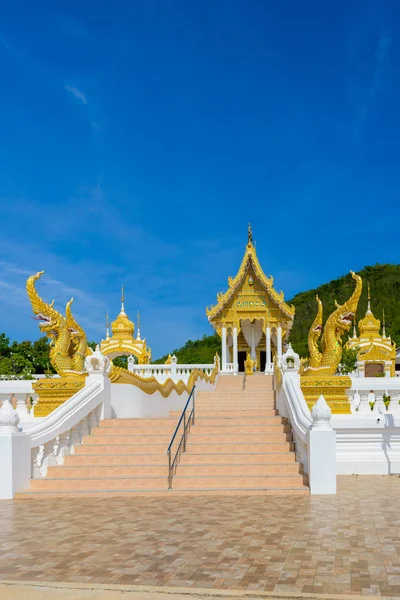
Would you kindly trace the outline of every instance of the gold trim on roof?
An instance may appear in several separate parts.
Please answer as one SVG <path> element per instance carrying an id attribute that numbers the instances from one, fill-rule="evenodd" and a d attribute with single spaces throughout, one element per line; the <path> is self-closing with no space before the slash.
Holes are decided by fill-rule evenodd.
<path id="1" fill-rule="evenodd" d="M 289 306 L 284 300 L 284 296 L 283 292 L 277 292 L 273 286 L 273 276 L 267 277 L 264 273 L 262 269 L 257 256 L 255 247 L 252 242 L 252 239 L 249 235 L 249 241 L 239 269 L 235 277 L 228 277 L 228 283 L 229 289 L 223 293 L 221 292 L 217 294 L 217 298 L 218 304 L 206 308 L 206 314 L 209 320 L 213 319 L 222 311 L 224 307 L 231 299 L 244 279 L 251 264 L 259 281 L 265 288 L 273 302 L 279 307 L 286 316 L 292 319 L 296 308 L 292 305 Z"/>

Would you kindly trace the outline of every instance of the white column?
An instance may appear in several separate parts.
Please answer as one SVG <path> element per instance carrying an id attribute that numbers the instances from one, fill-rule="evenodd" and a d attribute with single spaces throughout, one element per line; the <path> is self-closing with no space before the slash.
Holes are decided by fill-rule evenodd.
<path id="1" fill-rule="evenodd" d="M 278 362 L 279 366 L 281 364 L 282 352 L 282 329 L 281 324 L 278 324 L 277 333 L 277 350 Z"/>
<path id="2" fill-rule="evenodd" d="M 235 325 L 233 329 L 233 362 L 234 374 L 235 376 L 238 372 L 238 335 L 237 326 Z"/>
<path id="3" fill-rule="evenodd" d="M 222 328 L 222 336 L 221 334 L 222 342 L 222 372 L 226 371 L 227 357 L 227 344 L 226 346 L 227 340 L 227 332 L 225 324 Z"/>
<path id="4" fill-rule="evenodd" d="M 271 370 L 271 330 L 270 325 L 267 325 L 266 330 L 266 363 L 265 372 L 269 373 Z"/>
<path id="5" fill-rule="evenodd" d="M 255 337 L 255 335 L 254 328 L 255 326 L 253 322 L 251 325 L 251 358 L 254 360 L 256 360 Z"/>

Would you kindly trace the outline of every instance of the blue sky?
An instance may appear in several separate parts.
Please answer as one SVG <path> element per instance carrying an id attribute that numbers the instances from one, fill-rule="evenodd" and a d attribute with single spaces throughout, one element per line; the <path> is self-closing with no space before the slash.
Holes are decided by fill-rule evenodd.
<path id="1" fill-rule="evenodd" d="M 106 309 L 113 318 L 119 310 L 121 283 L 125 284 L 127 313 L 135 320 L 138 308 L 142 315 L 142 331 L 156 356 L 210 331 L 204 311 L 238 268 L 247 238 L 247 223 L 251 220 L 261 265 L 287 297 L 369 264 L 398 261 L 398 212 L 400 173 L 400 6 L 397 0 L 324 2 L 308 0 L 216 0 L 189 2 L 182 0 L 15 2 L 3 8 L 0 23 L 0 65 L 2 82 L 0 97 L 0 198 L 2 221 L 0 236 L 0 305 L 2 329 L 13 339 L 34 339 L 39 336 L 25 292 L 25 277 L 43 268 L 46 272 L 38 289 L 61 309 L 73 294 L 76 315 L 92 340 L 103 337 Z"/>

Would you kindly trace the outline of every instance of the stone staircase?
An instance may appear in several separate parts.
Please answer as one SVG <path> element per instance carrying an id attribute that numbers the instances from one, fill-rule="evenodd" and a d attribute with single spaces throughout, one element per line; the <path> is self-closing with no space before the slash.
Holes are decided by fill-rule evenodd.
<path id="1" fill-rule="evenodd" d="M 199 393 L 196 405 L 196 423 L 188 439 L 187 453 L 183 454 L 173 484 L 174 489 L 194 489 L 219 493 L 308 494 L 307 479 L 302 475 L 301 466 L 295 460 L 294 447 L 289 426 L 276 412 L 271 376 L 260 375 L 256 374 L 246 378 L 245 383 L 242 376 L 232 377 L 220 377 L 215 391 Z"/>
<path id="2" fill-rule="evenodd" d="M 168 472 L 166 451 L 180 415 L 179 411 L 172 412 L 167 418 L 103 420 L 75 449 L 75 454 L 65 457 L 64 465 L 48 467 L 47 477 L 32 480 L 30 489 L 17 495 L 18 498 L 82 495 L 87 496 L 165 495 L 230 494 L 308 494 L 307 480 L 296 461 L 289 427 L 275 410 L 272 376 L 255 375 L 245 378 L 241 376 L 220 376 L 215 392 L 198 392 L 196 399 L 196 421 L 189 434 L 187 452 L 183 454 L 173 481 L 173 489 L 168 491 Z"/>

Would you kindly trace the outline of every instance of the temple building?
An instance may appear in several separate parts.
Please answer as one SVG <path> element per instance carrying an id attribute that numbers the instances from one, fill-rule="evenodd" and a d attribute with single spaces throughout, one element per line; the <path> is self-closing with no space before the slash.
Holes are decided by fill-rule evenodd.
<path id="1" fill-rule="evenodd" d="M 138 324 L 136 338 L 134 336 L 134 331 L 135 327 L 133 322 L 129 320 L 124 308 L 124 290 L 122 287 L 121 309 L 119 314 L 116 319 L 111 325 L 112 336 L 110 337 L 109 332 L 108 313 L 106 324 L 106 339 L 101 341 L 100 348 L 102 353 L 112 359 L 118 356 L 124 356 L 133 357 L 137 360 L 138 364 L 147 364 L 151 362 L 151 349 L 147 347 L 145 339 L 141 339 L 140 330 L 140 318 L 138 312 Z"/>
<path id="2" fill-rule="evenodd" d="M 249 224 L 248 241 L 243 259 L 236 276 L 228 278 L 228 288 L 226 292 L 217 294 L 217 304 L 206 309 L 206 314 L 211 325 L 220 336 L 222 344 L 222 359 L 221 372 L 236 374 L 245 370 L 245 362 L 250 358 L 253 362 L 255 369 L 262 372 L 272 373 L 275 355 L 280 362 L 283 351 L 283 345 L 288 336 L 294 318 L 295 308 L 285 303 L 283 292 L 277 292 L 273 286 L 273 277 L 265 275 L 258 260 L 252 237 L 252 231 Z"/>
<path id="3" fill-rule="evenodd" d="M 358 326 L 361 334 L 357 337 L 357 329 L 354 323 L 353 336 L 346 342 L 349 349 L 358 349 L 358 353 L 357 368 L 359 377 L 367 377 L 382 376 L 395 377 L 396 344 L 391 340 L 390 336 L 386 336 L 384 317 L 383 313 L 382 334 L 380 333 L 381 323 L 372 313 L 371 306 L 370 286 L 368 284 L 368 304 L 366 313 L 364 318 L 358 321 Z"/>

